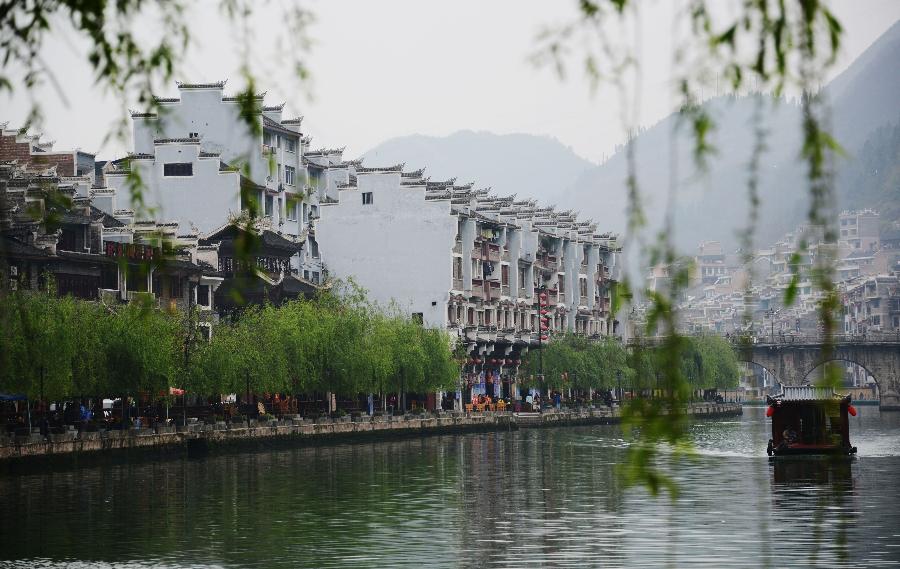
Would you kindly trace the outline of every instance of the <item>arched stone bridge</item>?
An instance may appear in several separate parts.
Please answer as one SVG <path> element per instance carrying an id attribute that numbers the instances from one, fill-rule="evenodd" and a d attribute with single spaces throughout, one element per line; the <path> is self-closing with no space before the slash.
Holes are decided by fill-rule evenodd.
<path id="1" fill-rule="evenodd" d="M 837 335 L 832 338 L 833 348 L 830 356 L 826 357 L 822 338 L 815 336 L 782 335 L 732 339 L 740 360 L 762 366 L 781 383 L 787 385 L 801 385 L 805 382 L 815 383 L 828 361 L 843 361 L 857 364 L 864 368 L 877 382 L 880 395 L 880 406 L 882 410 L 900 410 L 900 333 L 871 333 L 864 335 Z M 665 338 L 654 337 L 650 338 L 634 338 L 628 341 L 631 346 L 659 346 Z"/>
<path id="2" fill-rule="evenodd" d="M 800 385 L 806 382 L 814 382 L 820 378 L 825 363 L 829 361 L 843 361 L 857 364 L 864 368 L 877 382 L 881 398 L 880 405 L 882 409 L 900 410 L 900 334 L 870 335 L 840 335 L 833 337 L 833 347 L 830 355 L 826 356 L 821 338 L 815 337 L 790 336 L 762 337 L 734 344 L 741 360 L 762 366 L 780 382 L 787 385 Z"/>

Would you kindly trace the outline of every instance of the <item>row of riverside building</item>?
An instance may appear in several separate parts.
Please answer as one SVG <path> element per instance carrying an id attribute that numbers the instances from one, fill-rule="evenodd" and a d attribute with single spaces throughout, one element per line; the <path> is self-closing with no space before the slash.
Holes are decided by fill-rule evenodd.
<path id="1" fill-rule="evenodd" d="M 1 124 L 0 141 L 0 288 L 45 288 L 47 275 L 52 275 L 58 293 L 113 303 L 148 297 L 160 307 L 175 309 L 197 306 L 209 334 L 220 317 L 238 309 L 233 295 L 239 264 L 235 245 L 243 230 L 238 222 L 253 202 L 259 214 L 255 224 L 261 246 L 254 252 L 258 275 L 242 292 L 247 302 L 275 302 L 314 294 L 333 278 L 352 279 L 367 290 L 371 300 L 417 318 L 427 326 L 445 328 L 461 340 L 472 360 L 502 364 L 516 361 L 545 337 L 567 332 L 597 338 L 620 335 L 620 327 L 610 309 L 620 252 L 615 235 L 598 232 L 595 224 L 529 200 L 498 196 L 469 184 L 431 180 L 422 169 L 410 171 L 403 164 L 369 168 L 360 160 L 344 160 L 343 149 L 311 149 L 311 138 L 301 131 L 302 117 L 284 118 L 283 105 L 269 106 L 257 95 L 259 134 L 253 134 L 240 114 L 240 100 L 225 93 L 225 81 L 210 83 L 178 83 L 178 97 L 155 99 L 155 112 L 132 112 L 134 149 L 128 156 L 104 162 L 82 151 L 60 152 L 36 135 Z M 72 198 L 72 206 L 61 211 L 46 199 L 48 186 Z M 551 303 L 542 325 L 537 296 L 543 290 Z M 58 215 L 52 228 L 32 214 Z"/>

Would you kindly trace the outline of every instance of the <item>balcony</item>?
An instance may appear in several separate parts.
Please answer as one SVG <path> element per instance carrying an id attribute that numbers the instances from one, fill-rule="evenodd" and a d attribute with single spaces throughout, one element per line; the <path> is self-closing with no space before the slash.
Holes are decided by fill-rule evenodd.
<path id="1" fill-rule="evenodd" d="M 482 253 L 486 253 L 486 260 L 493 262 L 500 262 L 500 249 L 499 245 L 488 243 L 486 250 Z"/>
<path id="2" fill-rule="evenodd" d="M 457 290 L 459 291 L 463 290 L 463 282 L 461 278 L 454 278 L 452 281 L 452 290 Z"/>
<path id="3" fill-rule="evenodd" d="M 482 279 L 474 278 L 473 277 L 472 282 L 471 296 L 474 297 L 484 298 L 484 288 Z"/>
<path id="4" fill-rule="evenodd" d="M 553 273 L 558 272 L 559 265 L 557 261 L 556 257 L 550 256 L 538 256 L 535 262 L 535 266 L 541 270 L 545 272 Z"/>

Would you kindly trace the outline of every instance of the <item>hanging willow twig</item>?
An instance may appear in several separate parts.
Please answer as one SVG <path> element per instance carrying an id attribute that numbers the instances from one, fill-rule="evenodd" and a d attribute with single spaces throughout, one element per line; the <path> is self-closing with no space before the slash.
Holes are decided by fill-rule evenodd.
<path id="1" fill-rule="evenodd" d="M 819 307 L 828 352 L 836 323 L 837 297 L 833 283 L 834 233 L 831 220 L 833 196 L 829 161 L 838 148 L 822 121 L 823 101 L 814 93 L 826 71 L 834 62 L 843 32 L 840 24 L 824 3 L 799 0 L 744 0 L 736 17 L 722 23 L 712 16 L 709 0 L 690 0 L 680 17 L 687 19 L 690 34 L 680 38 L 674 51 L 679 57 L 693 56 L 674 77 L 681 108 L 676 125 L 688 125 L 692 135 L 694 168 L 703 173 L 716 152 L 711 137 L 716 125 L 705 104 L 696 96 L 712 77 L 726 77 L 736 93 L 753 80 L 757 90 L 769 91 L 777 98 L 789 87 L 803 91 L 803 158 L 806 162 L 811 205 L 808 217 L 810 225 L 824 228 L 820 238 L 827 244 L 819 249 L 812 276 L 821 296 Z M 639 298 L 646 299 L 646 320 L 642 333 L 665 337 L 651 357 L 657 367 L 662 397 L 649 401 L 633 401 L 625 407 L 626 421 L 637 435 L 623 470 L 627 482 L 644 484 L 653 494 L 665 487 L 674 497 L 678 488 L 657 468 L 658 448 L 663 443 L 683 450 L 687 442 L 682 413 L 690 398 L 690 384 L 678 364 L 686 344 L 679 332 L 678 301 L 689 284 L 691 267 L 680 260 L 674 244 L 674 207 L 678 181 L 673 165 L 666 225 L 648 247 L 640 236 L 646 225 L 639 184 L 634 138 L 629 136 L 626 152 L 627 227 L 624 243 L 640 243 L 641 255 L 651 267 L 665 267 L 670 273 L 666 290 L 652 290 L 635 285 L 634 276 L 625 274 L 613 308 L 620 313 Z M 623 75 L 634 58 L 626 54 L 608 59 L 610 35 L 638 21 L 637 0 L 578 0 L 578 19 L 541 35 L 538 62 L 550 62 L 563 75 L 573 46 L 578 46 L 594 90 L 602 80 L 619 90 L 623 106 L 629 102 L 622 94 Z M 753 233 L 759 213 L 759 160 L 766 148 L 761 109 L 763 96 L 757 93 L 753 118 L 755 141 L 748 168 L 747 194 L 749 203 L 748 224 L 741 237 L 745 265 L 750 266 L 752 259 Z M 807 236 L 791 259 L 792 279 L 785 296 L 785 304 L 794 302 L 800 278 L 800 253 L 809 241 Z M 644 359 L 646 350 L 638 344 L 631 357 Z M 631 53 L 636 53 L 639 35 L 633 35 Z M 627 124 L 624 132 L 635 132 L 639 124 Z M 674 143 L 670 159 L 676 160 Z M 828 48 L 818 49 L 824 40 Z"/>

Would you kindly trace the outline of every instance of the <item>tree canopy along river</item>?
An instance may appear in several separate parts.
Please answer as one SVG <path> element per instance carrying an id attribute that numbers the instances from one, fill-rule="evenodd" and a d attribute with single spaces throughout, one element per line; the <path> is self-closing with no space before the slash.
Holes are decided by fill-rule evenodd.
<path id="1" fill-rule="evenodd" d="M 624 459 L 627 443 L 619 426 L 537 429 L 213 456 L 205 458 L 109 465 L 46 473 L 5 475 L 0 480 L 0 567 L 151 567 L 590 567 L 886 567 L 900 564 L 900 416 L 864 406 L 851 422 L 851 438 L 860 451 L 858 459 L 833 462 L 807 459 L 770 463 L 764 452 L 770 434 L 764 408 L 746 408 L 743 417 L 693 423 L 696 457 L 671 470 L 679 485 L 679 498 L 650 497 L 643 488 L 623 489 L 615 465 Z"/>

